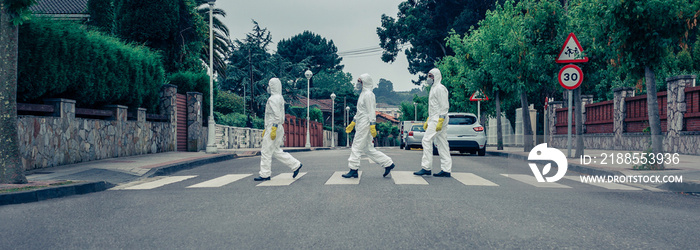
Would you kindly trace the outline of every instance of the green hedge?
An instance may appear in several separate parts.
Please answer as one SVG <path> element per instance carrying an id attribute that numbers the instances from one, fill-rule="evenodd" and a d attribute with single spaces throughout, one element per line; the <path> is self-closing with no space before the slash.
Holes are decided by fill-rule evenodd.
<path id="1" fill-rule="evenodd" d="M 156 112 L 160 89 L 165 79 L 165 73 L 159 55 L 147 48 L 125 43 L 117 39 L 95 31 L 87 31 L 84 26 L 75 23 L 41 18 L 35 18 L 20 27 L 19 32 L 18 79 L 18 102 L 41 103 L 43 98 L 66 98 L 76 100 L 79 107 L 99 108 L 104 105 L 113 104 L 147 108 L 151 112 Z"/>

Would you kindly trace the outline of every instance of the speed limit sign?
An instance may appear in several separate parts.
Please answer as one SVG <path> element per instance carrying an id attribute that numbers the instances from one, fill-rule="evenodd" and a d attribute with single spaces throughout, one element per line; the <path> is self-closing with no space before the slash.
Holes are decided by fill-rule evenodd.
<path id="1" fill-rule="evenodd" d="M 572 64 L 570 64 L 563 67 L 559 72 L 558 78 L 560 85 L 566 89 L 571 90 L 578 88 L 582 82 L 583 78 L 583 73 L 581 69 L 577 66 Z"/>

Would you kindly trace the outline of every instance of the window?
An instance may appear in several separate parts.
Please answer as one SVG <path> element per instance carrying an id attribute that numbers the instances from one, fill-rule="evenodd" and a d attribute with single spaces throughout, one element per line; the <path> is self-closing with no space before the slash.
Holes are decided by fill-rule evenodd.
<path id="1" fill-rule="evenodd" d="M 475 123 L 476 123 L 476 117 L 472 116 L 467 116 L 462 115 L 458 116 L 450 116 L 449 123 L 451 125 L 471 125 Z"/>
<path id="2" fill-rule="evenodd" d="M 426 131 L 423 129 L 423 125 L 422 124 L 420 125 L 416 125 L 412 126 L 411 131 L 424 132 Z"/>

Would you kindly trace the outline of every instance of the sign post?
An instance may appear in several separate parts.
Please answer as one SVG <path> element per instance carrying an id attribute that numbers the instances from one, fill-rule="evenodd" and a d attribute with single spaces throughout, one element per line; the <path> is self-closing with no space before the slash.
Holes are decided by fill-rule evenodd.
<path id="1" fill-rule="evenodd" d="M 567 138 L 568 158 L 572 157 L 571 151 L 572 147 L 572 101 L 573 97 L 572 90 L 573 90 L 579 87 L 583 79 L 583 72 L 578 66 L 571 64 L 565 66 L 560 70 L 558 78 L 561 86 L 568 90 L 568 126 L 567 130 L 568 134 Z M 555 60 L 556 63 L 583 63 L 588 62 L 588 57 L 582 57 L 583 53 L 583 49 L 574 33 L 570 33 Z M 582 126 L 580 123 L 578 126 Z"/>
<path id="2" fill-rule="evenodd" d="M 485 95 L 481 90 L 477 90 L 471 95 L 469 100 L 472 101 L 477 101 L 478 103 L 478 109 L 477 120 L 480 121 L 480 103 L 483 99 L 483 101 L 487 101 L 488 100 L 488 96 Z"/>

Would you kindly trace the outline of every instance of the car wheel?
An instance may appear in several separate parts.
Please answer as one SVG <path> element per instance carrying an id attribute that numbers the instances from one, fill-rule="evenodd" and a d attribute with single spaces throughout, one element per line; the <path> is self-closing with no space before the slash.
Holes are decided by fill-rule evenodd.
<path id="1" fill-rule="evenodd" d="M 404 149 L 406 150 L 410 150 L 412 148 L 408 145 L 405 145 Z"/>
<path id="2" fill-rule="evenodd" d="M 400 145 L 400 149 L 404 149 L 404 147 L 405 147 L 403 143 L 401 144 Z"/>
<path id="3" fill-rule="evenodd" d="M 484 148 L 479 150 L 478 153 L 479 156 L 485 156 L 486 150 L 485 146 Z"/>

